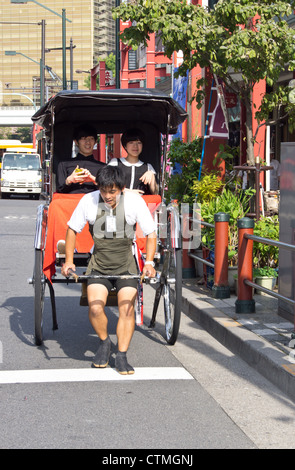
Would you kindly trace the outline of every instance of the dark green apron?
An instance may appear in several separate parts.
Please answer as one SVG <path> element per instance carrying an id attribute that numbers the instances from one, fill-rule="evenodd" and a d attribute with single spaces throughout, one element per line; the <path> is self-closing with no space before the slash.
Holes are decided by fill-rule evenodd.
<path id="1" fill-rule="evenodd" d="M 110 274 L 119 275 L 124 273 L 137 274 L 137 269 L 135 260 L 132 251 L 134 231 L 134 226 L 129 225 L 126 221 L 124 206 L 124 195 L 122 194 L 118 205 L 113 211 L 108 209 L 100 196 L 97 213 L 96 220 L 93 225 L 88 226 L 94 242 L 94 250 L 89 263 L 86 273 L 89 274 L 93 270 L 97 271 L 103 274 L 112 275 Z M 115 218 L 115 227 L 108 223 L 107 217 Z"/>

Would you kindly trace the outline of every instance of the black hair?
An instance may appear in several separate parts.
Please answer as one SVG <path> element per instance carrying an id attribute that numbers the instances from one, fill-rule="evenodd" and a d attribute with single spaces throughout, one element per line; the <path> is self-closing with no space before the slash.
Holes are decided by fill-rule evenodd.
<path id="1" fill-rule="evenodd" d="M 144 134 L 140 129 L 134 128 L 133 129 L 129 129 L 122 134 L 121 141 L 123 147 L 126 148 L 127 143 L 131 141 L 133 141 L 140 140 L 144 145 Z"/>
<path id="2" fill-rule="evenodd" d="M 92 126 L 87 124 L 83 124 L 78 127 L 74 129 L 74 132 L 73 139 L 78 141 L 80 139 L 83 137 L 93 136 L 96 142 L 97 138 L 97 133 L 96 129 Z"/>
<path id="3" fill-rule="evenodd" d="M 121 190 L 123 190 L 125 186 L 125 178 L 122 169 L 117 166 L 105 165 L 97 172 L 96 179 L 98 189 L 103 188 L 103 189 L 116 187 Z"/>

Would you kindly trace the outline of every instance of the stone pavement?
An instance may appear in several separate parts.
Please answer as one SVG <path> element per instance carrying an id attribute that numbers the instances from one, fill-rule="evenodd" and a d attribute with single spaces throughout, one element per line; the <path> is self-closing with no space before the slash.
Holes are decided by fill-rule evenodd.
<path id="1" fill-rule="evenodd" d="M 199 284 L 197 279 L 183 279 L 183 312 L 199 324 L 222 344 L 234 353 L 238 355 L 250 365 L 284 392 L 295 400 L 295 349 L 290 347 L 291 335 L 294 330 L 294 325 L 278 314 L 278 299 L 265 294 L 254 296 L 256 312 L 249 314 L 235 314 L 235 307 L 236 295 L 232 294 L 229 299 L 213 299 L 211 290 Z"/>

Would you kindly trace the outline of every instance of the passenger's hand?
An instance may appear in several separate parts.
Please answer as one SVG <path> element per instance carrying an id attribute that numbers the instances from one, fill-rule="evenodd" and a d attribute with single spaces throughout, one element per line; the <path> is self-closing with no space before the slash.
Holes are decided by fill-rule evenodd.
<path id="1" fill-rule="evenodd" d="M 153 172 L 149 170 L 148 169 L 140 178 L 140 182 L 141 180 L 144 184 L 148 185 L 152 184 L 153 181 L 155 181 L 155 176 Z"/>
<path id="2" fill-rule="evenodd" d="M 96 181 L 95 176 L 93 176 L 89 170 L 84 168 L 79 168 L 79 166 L 77 166 L 73 172 L 66 179 L 66 184 L 68 185 L 76 183 L 81 184 L 85 182 L 91 182 L 96 185 Z"/>
<path id="3" fill-rule="evenodd" d="M 79 166 L 77 166 L 73 172 L 67 177 L 65 182 L 68 185 L 76 183 L 83 183 L 83 181 L 85 177 L 84 175 L 85 169 L 79 168 Z"/>
<path id="4" fill-rule="evenodd" d="M 143 196 L 144 192 L 143 190 L 133 189 L 126 188 L 122 191 L 125 192 L 132 192 L 137 194 L 141 196 L 142 194 Z"/>
<path id="5" fill-rule="evenodd" d="M 83 183 L 86 182 L 91 182 L 95 184 L 96 184 L 96 180 L 95 176 L 93 176 L 89 170 L 85 169 L 83 169 Z"/>

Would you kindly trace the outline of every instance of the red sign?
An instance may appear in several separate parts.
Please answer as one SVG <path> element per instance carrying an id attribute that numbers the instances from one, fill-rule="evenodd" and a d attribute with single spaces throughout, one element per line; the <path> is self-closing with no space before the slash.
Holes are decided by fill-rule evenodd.
<path id="1" fill-rule="evenodd" d="M 125 22 L 124 22 L 120 20 L 120 30 L 121 32 L 125 30 L 123 29 L 129 28 L 132 24 L 132 22 L 130 20 Z"/>

